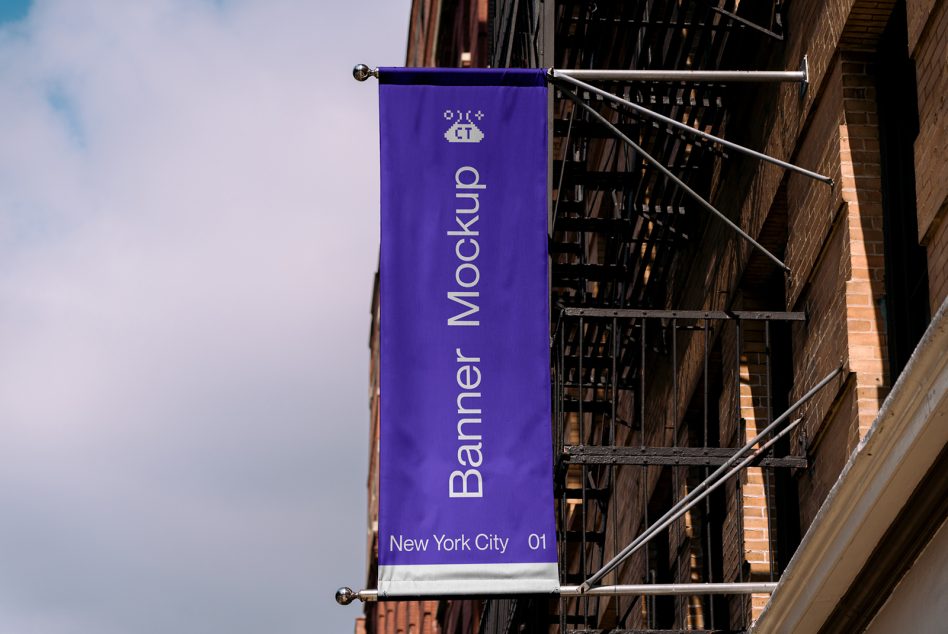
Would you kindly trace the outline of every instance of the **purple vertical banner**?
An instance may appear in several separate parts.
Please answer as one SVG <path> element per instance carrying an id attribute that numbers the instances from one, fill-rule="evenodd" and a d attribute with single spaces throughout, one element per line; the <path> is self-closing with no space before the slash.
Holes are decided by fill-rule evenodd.
<path id="1" fill-rule="evenodd" d="M 538 593 L 558 590 L 551 442 L 547 228 L 547 89 L 542 70 L 384 69 L 380 69 L 381 186 L 381 394 L 378 588 L 381 596 Z"/>

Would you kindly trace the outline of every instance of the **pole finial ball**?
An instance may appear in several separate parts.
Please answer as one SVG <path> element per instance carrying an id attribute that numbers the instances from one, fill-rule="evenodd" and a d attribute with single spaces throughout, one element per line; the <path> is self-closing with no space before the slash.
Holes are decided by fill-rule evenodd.
<path id="1" fill-rule="evenodd" d="M 367 80 L 371 75 L 371 69 L 367 65 L 363 64 L 357 64 L 353 69 L 353 76 L 356 80 L 361 82 Z"/>
<path id="2" fill-rule="evenodd" d="M 338 604 L 343 605 L 348 605 L 356 598 L 357 594 L 349 587 L 340 587 L 335 594 L 335 599 Z"/>

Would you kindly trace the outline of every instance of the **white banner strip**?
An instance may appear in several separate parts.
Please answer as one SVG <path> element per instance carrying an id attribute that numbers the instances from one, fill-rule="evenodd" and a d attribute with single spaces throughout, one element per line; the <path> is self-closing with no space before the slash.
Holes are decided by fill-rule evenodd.
<path id="1" fill-rule="evenodd" d="M 380 566 L 378 574 L 379 597 L 425 595 L 451 595 L 470 594 L 475 595 L 525 593 L 556 593 L 559 589 L 557 563 L 517 563 L 513 564 L 476 564 Z"/>

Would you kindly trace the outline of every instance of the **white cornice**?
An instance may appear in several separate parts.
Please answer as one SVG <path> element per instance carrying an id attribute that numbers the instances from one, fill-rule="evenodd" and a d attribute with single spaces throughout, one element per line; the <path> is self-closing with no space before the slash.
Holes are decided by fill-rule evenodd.
<path id="1" fill-rule="evenodd" d="M 948 299 L 939 309 L 900 377 L 887 398 L 870 430 L 854 451 L 807 532 L 764 611 L 751 630 L 752 634 L 806 634 L 818 632 L 841 598 L 853 583 L 874 549 L 948 441 L 948 303 Z"/>

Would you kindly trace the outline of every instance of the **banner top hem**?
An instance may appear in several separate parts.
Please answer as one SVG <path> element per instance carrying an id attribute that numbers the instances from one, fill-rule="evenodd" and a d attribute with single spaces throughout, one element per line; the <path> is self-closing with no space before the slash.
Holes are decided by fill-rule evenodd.
<path id="1" fill-rule="evenodd" d="M 515 68 L 511 69 L 457 68 L 424 68 L 380 67 L 378 71 L 379 84 L 402 85 L 474 86 L 503 86 L 542 87 L 546 86 L 547 69 Z"/>

